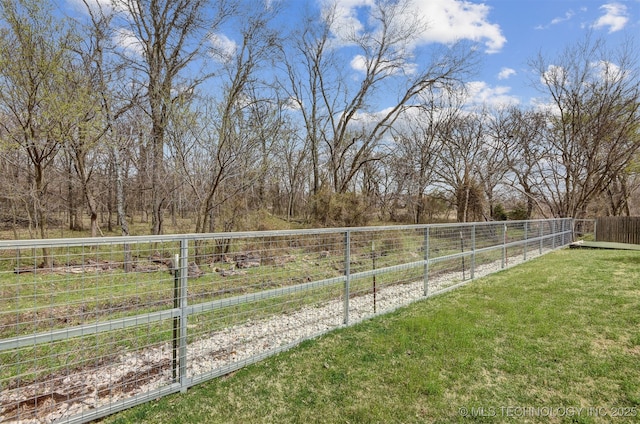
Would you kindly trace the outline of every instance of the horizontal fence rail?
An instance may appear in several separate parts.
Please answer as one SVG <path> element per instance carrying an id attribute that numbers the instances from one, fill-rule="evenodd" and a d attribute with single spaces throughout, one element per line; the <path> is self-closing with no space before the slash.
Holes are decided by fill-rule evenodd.
<path id="1" fill-rule="evenodd" d="M 3 301 L 0 317 L 0 422 L 87 422 L 168 394 L 186 391 L 190 386 L 228 373 L 294 346 L 302 341 L 434 295 L 450 291 L 475 278 L 509 267 L 573 242 L 574 226 L 572 219 L 555 219 L 464 224 L 351 228 L 186 235 L 11 241 L 0 241 L 0 291 Z"/>

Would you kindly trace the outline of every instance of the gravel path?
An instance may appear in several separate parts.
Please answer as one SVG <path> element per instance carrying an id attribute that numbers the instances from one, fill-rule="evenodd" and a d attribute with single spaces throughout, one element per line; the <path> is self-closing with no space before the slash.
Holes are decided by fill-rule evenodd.
<path id="1" fill-rule="evenodd" d="M 152 347 L 123 354 L 114 363 L 85 371 L 50 383 L 35 384 L 14 390 L 4 390 L 0 395 L 0 422 L 25 423 L 47 423 L 78 414 L 170 384 L 171 380 L 171 344 L 167 343 L 157 347 Z M 250 362 L 253 357 L 285 347 L 296 342 L 328 332 L 343 325 L 343 300 L 337 299 L 321 305 L 307 306 L 262 320 L 249 321 L 214 333 L 188 344 L 187 351 L 187 376 L 192 377 L 227 367 L 236 363 Z M 422 281 L 411 283 L 380 287 L 377 291 L 376 298 L 377 314 L 385 313 L 424 298 Z M 349 323 L 352 324 L 373 316 L 373 293 L 352 296 L 349 301 Z M 440 275 L 429 279 L 429 294 L 436 293 L 461 282 L 461 272 Z M 476 266 L 474 278 L 478 278 L 501 270 L 501 260 L 489 264 Z M 508 259 L 509 268 L 524 261 L 522 257 Z"/>

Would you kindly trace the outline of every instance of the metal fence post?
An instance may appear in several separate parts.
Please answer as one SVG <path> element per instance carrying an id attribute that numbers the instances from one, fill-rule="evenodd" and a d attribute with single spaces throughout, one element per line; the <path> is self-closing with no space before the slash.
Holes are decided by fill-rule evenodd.
<path id="1" fill-rule="evenodd" d="M 344 246 L 345 244 L 345 273 L 344 298 L 344 319 L 343 321 L 346 326 L 349 322 L 349 307 L 350 285 L 350 232 L 348 229 L 345 233 Z"/>
<path id="2" fill-rule="evenodd" d="M 470 277 L 473 281 L 474 277 L 475 265 L 476 258 L 475 254 L 476 246 L 476 226 L 477 225 L 473 224 L 471 230 L 471 249 L 472 251 L 471 260 Z"/>
<path id="3" fill-rule="evenodd" d="M 527 251 L 528 245 L 527 247 L 528 231 L 528 221 L 525 221 L 524 226 L 524 247 L 523 260 L 526 261 L 527 259 Z"/>
<path id="4" fill-rule="evenodd" d="M 180 272 L 180 328 L 179 351 L 179 379 L 182 393 L 187 392 L 187 326 L 187 294 L 188 272 L 188 238 L 184 238 L 180 240 L 180 262 L 179 266 Z"/>
<path id="5" fill-rule="evenodd" d="M 539 225 L 539 255 L 542 255 L 543 247 L 543 223 L 539 221 L 538 223 Z"/>
<path id="6" fill-rule="evenodd" d="M 423 278 L 424 280 L 424 289 L 423 287 L 424 296 L 428 296 L 428 289 L 429 283 L 428 279 L 429 269 L 429 245 L 430 227 L 426 227 L 424 233 L 424 240 L 423 244 L 424 254 L 424 266 L 423 270 L 424 274 Z"/>
<path id="7" fill-rule="evenodd" d="M 507 233 L 507 225 L 505 222 L 503 225 L 503 236 L 502 255 L 501 268 L 504 269 L 506 264 L 506 253 Z"/>
<path id="8" fill-rule="evenodd" d="M 179 381 L 179 351 L 180 317 L 175 316 L 172 321 L 172 381 L 175 383 Z M 179 265 L 180 261 L 180 254 L 176 253 L 173 259 L 174 287 L 173 296 L 173 308 L 175 309 L 180 308 L 180 269 Z"/>
<path id="9" fill-rule="evenodd" d="M 554 219 L 551 224 L 552 226 L 552 231 L 551 229 L 552 237 L 552 249 L 555 249 L 556 241 L 556 220 Z"/>

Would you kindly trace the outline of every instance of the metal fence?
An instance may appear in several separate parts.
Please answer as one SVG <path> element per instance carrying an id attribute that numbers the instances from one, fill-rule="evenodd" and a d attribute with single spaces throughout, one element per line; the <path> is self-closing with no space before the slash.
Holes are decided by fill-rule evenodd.
<path id="1" fill-rule="evenodd" d="M 574 240 L 594 240 L 596 236 L 597 220 L 595 219 L 573 219 L 573 236 Z"/>
<path id="2" fill-rule="evenodd" d="M 0 292 L 3 300 L 0 312 L 0 422 L 86 422 L 171 393 L 180 392 L 203 381 L 220 376 L 294 346 L 304 340 L 458 287 L 477 277 L 502 269 L 571 243 L 573 230 L 571 218 L 472 224 L 378 227 L 216 234 L 40 240 L 0 242 Z"/>

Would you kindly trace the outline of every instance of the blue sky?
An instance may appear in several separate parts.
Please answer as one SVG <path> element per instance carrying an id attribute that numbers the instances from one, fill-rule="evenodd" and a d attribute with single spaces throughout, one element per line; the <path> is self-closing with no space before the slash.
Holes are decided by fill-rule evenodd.
<path id="1" fill-rule="evenodd" d="M 566 45 L 583 39 L 590 29 L 596 37 L 604 37 L 610 46 L 614 46 L 626 37 L 633 37 L 640 48 L 640 0 L 415 0 L 411 13 L 422 17 L 429 24 L 428 29 L 417 41 L 423 46 L 435 43 L 450 43 L 460 38 L 476 42 L 483 54 L 479 73 L 471 78 L 468 85 L 476 102 L 486 102 L 492 104 L 519 104 L 525 106 L 531 105 L 539 94 L 531 87 L 532 73 L 526 63 L 540 52 L 548 59 L 555 58 Z M 374 0 L 337 0 L 340 21 L 341 26 L 364 26 L 362 10 L 367 8 Z M 258 2 L 280 2 L 284 7 L 280 22 L 284 25 L 298 21 L 297 16 L 303 8 L 318 6 L 329 0 L 247 0 Z M 215 34 L 215 41 L 223 48 L 232 51 L 237 41 L 226 34 Z M 62 8 L 68 8 L 71 15 L 77 15 L 82 0 L 54 0 Z M 358 73 L 357 60 L 352 60 L 350 64 L 354 73 Z M 105 3 L 110 0 L 90 0 Z"/>
<path id="2" fill-rule="evenodd" d="M 477 42 L 482 52 L 482 59 L 478 74 L 468 81 L 475 102 L 484 102 L 496 105 L 505 103 L 526 106 L 537 103 L 536 98 L 541 94 L 530 86 L 534 75 L 527 63 L 541 52 L 545 58 L 552 59 L 558 56 L 565 47 L 571 43 L 584 40 L 587 31 L 592 31 L 592 36 L 605 38 L 608 46 L 613 47 L 627 37 L 634 38 L 640 49 L 640 0 L 474 0 L 414 0 L 413 13 L 422 16 L 429 26 L 421 38 L 422 43 L 449 43 L 461 38 Z M 358 10 L 370 4 L 374 0 L 337 0 L 346 25 L 358 17 Z M 290 0 L 292 5 L 300 5 L 304 3 L 320 3 L 324 0 Z"/>
<path id="3" fill-rule="evenodd" d="M 592 30 L 595 37 L 604 37 L 612 48 L 626 37 L 634 37 L 636 42 L 640 44 L 640 0 L 621 0 L 613 2 L 594 0 L 487 0 L 483 3 L 488 7 L 489 11 L 485 19 L 492 24 L 498 25 L 505 42 L 495 53 L 484 53 L 482 70 L 478 77 L 478 97 L 490 101 L 503 101 L 516 102 L 524 106 L 528 106 L 538 93 L 531 88 L 532 73 L 526 63 L 540 52 L 547 58 L 558 57 L 562 49 L 571 43 L 584 39 L 586 32 Z"/>

